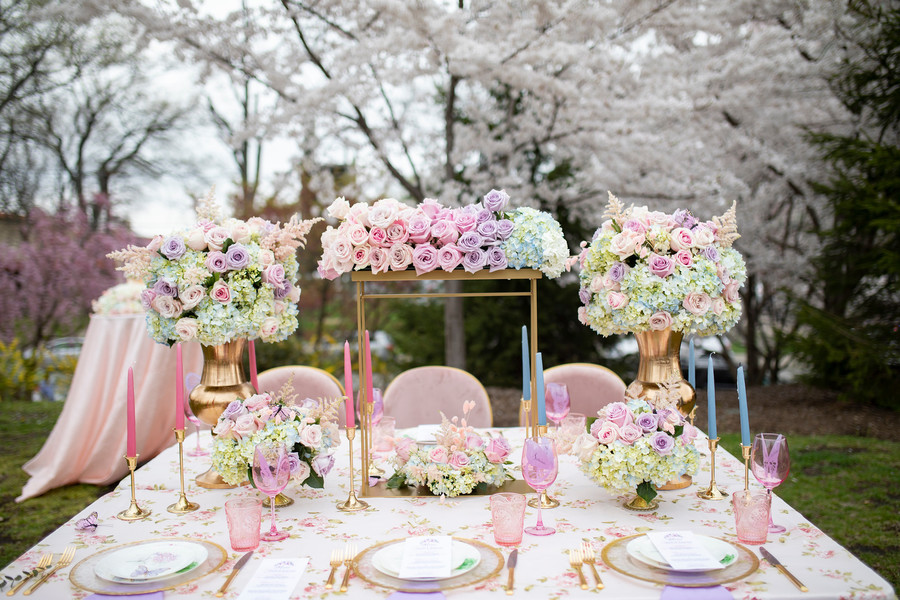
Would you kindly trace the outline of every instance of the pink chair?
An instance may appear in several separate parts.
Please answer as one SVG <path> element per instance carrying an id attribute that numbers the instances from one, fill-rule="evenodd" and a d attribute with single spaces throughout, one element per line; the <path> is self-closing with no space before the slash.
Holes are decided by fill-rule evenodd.
<path id="1" fill-rule="evenodd" d="M 493 419 L 490 399 L 483 385 L 473 376 L 467 372 L 457 368 L 442 366 L 424 366 L 405 371 L 392 380 L 383 393 L 384 414 L 395 418 L 395 427 L 400 428 L 413 427 L 420 424 L 431 424 L 440 423 L 440 411 L 450 418 L 457 416 L 462 417 L 463 402 L 474 401 L 476 405 L 468 415 L 467 423 L 475 427 L 491 427 Z"/>
<path id="2" fill-rule="evenodd" d="M 616 373 L 606 367 L 588 363 L 569 363 L 548 368 L 544 373 L 544 384 L 553 382 L 566 384 L 570 398 L 570 413 L 584 413 L 588 418 L 597 416 L 597 412 L 606 405 L 618 401 L 623 401 L 626 384 Z M 520 410 L 520 424 L 524 424 L 524 412 Z"/>
<path id="3" fill-rule="evenodd" d="M 331 399 L 343 397 L 344 390 L 339 380 L 326 371 L 315 367 L 296 365 L 290 365 L 269 369 L 258 374 L 257 379 L 261 391 L 276 393 L 293 377 L 293 387 L 299 401 L 308 398 L 316 400 L 323 399 Z M 339 423 L 343 426 L 345 422 L 345 410 L 338 410 Z"/>

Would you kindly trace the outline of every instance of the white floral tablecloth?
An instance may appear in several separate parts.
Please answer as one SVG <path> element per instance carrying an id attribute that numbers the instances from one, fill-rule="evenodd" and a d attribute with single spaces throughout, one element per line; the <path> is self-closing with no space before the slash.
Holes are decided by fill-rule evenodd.
<path id="1" fill-rule="evenodd" d="M 660 508 L 654 513 L 633 513 L 621 507 L 624 497 L 616 497 L 592 484 L 569 455 L 561 457 L 559 477 L 549 492 L 562 506 L 544 512 L 544 522 L 557 528 L 557 534 L 539 539 L 526 535 L 519 549 L 515 596 L 534 598 L 598 597 L 658 600 L 663 586 L 638 581 L 599 565 L 606 589 L 582 591 L 567 559 L 567 550 L 591 541 L 598 554 L 604 545 L 618 538 L 650 530 L 683 529 L 736 541 L 730 501 L 703 501 L 695 493 L 709 483 L 708 451 L 705 438 L 696 441 L 704 456 L 693 487 L 660 493 Z M 349 490 L 346 438 L 339 450 L 338 465 L 327 478 L 325 490 L 287 488 L 296 503 L 278 511 L 278 521 L 292 536 L 281 542 L 262 542 L 252 560 L 234 581 L 225 597 L 236 599 L 263 557 L 308 556 L 311 562 L 291 598 L 326 598 L 338 592 L 324 588 L 331 551 L 353 541 L 360 550 L 378 542 L 415 535 L 446 534 L 493 543 L 488 496 L 437 498 L 366 498 L 371 508 L 357 513 L 338 512 L 335 505 L 347 499 Z M 208 468 L 208 458 L 186 458 L 187 498 L 200 504 L 200 510 L 180 517 L 165 510 L 178 498 L 177 446 L 171 447 L 138 470 L 136 477 L 138 502 L 153 511 L 149 519 L 123 523 L 114 516 L 129 505 L 130 490 L 127 476 L 115 491 L 97 500 L 4 569 L 1 576 L 14 576 L 35 566 L 42 552 L 61 552 L 68 544 L 77 546 L 75 563 L 108 546 L 171 536 L 211 540 L 229 550 L 228 561 L 217 572 L 165 593 L 166 598 L 212 598 L 240 554 L 230 550 L 223 506 L 228 498 L 257 494 L 253 489 L 207 490 L 193 485 L 193 477 Z M 762 560 L 758 571 L 744 580 L 725 585 L 736 599 L 766 598 L 841 599 L 896 599 L 891 585 L 804 518 L 802 514 L 776 497 L 773 503 L 775 521 L 787 527 L 786 533 L 770 537 L 766 545 L 810 590 L 803 594 L 772 566 Z M 37 599 L 84 598 L 91 595 L 68 582 L 69 568 L 61 570 L 31 596 Z M 717 455 L 717 483 L 729 493 L 743 487 L 743 464 L 720 449 Z M 505 570 L 499 576 L 472 587 L 446 591 L 447 597 L 504 598 Z M 347 598 L 383 598 L 392 593 L 352 577 Z M 94 511 L 99 514 L 99 525 L 94 532 L 78 531 L 75 522 Z M 518 464 L 523 430 L 513 428 L 497 430 L 514 442 L 514 460 Z M 536 510 L 528 508 L 526 523 L 535 521 Z M 189 435 L 184 448 L 192 448 L 196 440 Z M 204 431 L 202 439 L 209 445 L 210 435 Z M 356 458 L 360 455 L 357 436 Z"/>

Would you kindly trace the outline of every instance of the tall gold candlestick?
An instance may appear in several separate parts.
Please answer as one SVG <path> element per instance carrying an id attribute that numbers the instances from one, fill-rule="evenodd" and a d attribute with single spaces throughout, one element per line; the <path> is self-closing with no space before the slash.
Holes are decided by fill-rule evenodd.
<path id="1" fill-rule="evenodd" d="M 531 411 L 531 400 L 525 400 L 523 395 L 521 401 L 521 405 L 524 412 L 525 418 L 525 437 L 536 437 L 536 435 L 532 436 L 529 432 L 531 429 L 530 411 Z"/>
<path id="2" fill-rule="evenodd" d="M 130 473 L 131 485 L 131 502 L 129 508 L 117 514 L 117 517 L 122 520 L 129 521 L 141 520 L 147 517 L 151 514 L 150 510 L 139 507 L 136 500 L 134 475 L 137 464 L 138 454 L 132 457 L 124 456 Z"/>
<path id="3" fill-rule="evenodd" d="M 180 483 L 180 492 L 179 499 L 173 504 L 167 507 L 168 511 L 175 514 L 184 514 L 195 511 L 199 508 L 199 504 L 190 501 L 186 498 L 184 480 L 183 449 L 183 444 L 185 437 L 185 429 L 174 429 L 176 440 L 178 444 Z"/>
<path id="4" fill-rule="evenodd" d="M 528 505 L 533 508 L 550 509 L 558 507 L 560 503 L 555 499 L 550 497 L 547 493 L 546 489 L 540 491 L 541 492 L 538 497 L 528 500 Z M 545 425 L 539 425 L 536 430 L 538 435 L 542 437 L 546 435 L 549 427 Z"/>
<path id="5" fill-rule="evenodd" d="M 742 452 L 742 456 L 744 460 L 745 472 L 745 477 L 744 486 L 745 492 L 749 492 L 749 462 L 751 454 L 751 446 L 746 446 L 742 444 L 741 446 Z"/>
<path id="6" fill-rule="evenodd" d="M 347 500 L 337 505 L 338 509 L 344 511 L 357 511 L 366 509 L 369 505 L 364 501 L 358 499 L 355 492 L 353 454 L 353 443 L 356 432 L 356 427 L 346 427 L 346 434 L 349 445 L 350 473 L 350 492 Z"/>
<path id="7" fill-rule="evenodd" d="M 715 476 L 716 474 L 716 467 L 715 456 L 718 444 L 720 438 L 713 439 L 709 439 L 709 445 L 711 461 L 710 466 L 711 478 L 709 487 L 705 490 L 701 491 L 697 493 L 698 497 L 708 500 L 723 500 L 728 496 L 716 486 Z"/>

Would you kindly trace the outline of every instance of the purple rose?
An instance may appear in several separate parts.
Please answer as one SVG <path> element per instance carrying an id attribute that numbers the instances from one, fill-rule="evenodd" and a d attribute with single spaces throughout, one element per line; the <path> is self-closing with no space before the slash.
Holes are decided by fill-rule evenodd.
<path id="1" fill-rule="evenodd" d="M 622 262 L 615 262 L 610 268 L 608 274 L 611 281 L 619 283 L 623 281 L 625 276 L 628 272 L 628 268 L 626 264 Z"/>
<path id="2" fill-rule="evenodd" d="M 179 236 L 171 236 L 166 238 L 161 247 L 160 251 L 164 256 L 170 260 L 176 260 L 182 256 L 186 251 L 186 247 L 183 239 Z"/>
<path id="3" fill-rule="evenodd" d="M 515 226 L 512 220 L 506 219 L 502 219 L 497 222 L 497 240 L 503 241 L 509 238 L 513 231 Z"/>
<path id="4" fill-rule="evenodd" d="M 483 240 L 480 234 L 475 231 L 468 231 L 460 236 L 456 243 L 460 251 L 464 253 L 468 253 L 481 248 L 483 244 Z"/>
<path id="5" fill-rule="evenodd" d="M 477 212 L 476 217 L 476 222 L 479 224 L 489 220 L 494 220 L 494 216 L 493 212 L 487 209 L 483 208 Z"/>
<path id="6" fill-rule="evenodd" d="M 485 208 L 493 212 L 499 212 L 505 209 L 509 201 L 509 197 L 505 190 L 499 190 L 492 189 L 488 194 L 483 197 L 483 204 Z"/>
<path id="7" fill-rule="evenodd" d="M 665 278 L 673 273 L 675 269 L 675 262 L 671 259 L 667 257 L 655 254 L 652 254 L 648 262 L 648 267 L 651 273 L 661 278 Z"/>
<path id="8" fill-rule="evenodd" d="M 157 293 L 151 289 L 144 289 L 141 293 L 141 302 L 142 308 L 146 311 L 150 310 L 152 302 L 157 297 Z"/>
<path id="9" fill-rule="evenodd" d="M 497 238 L 498 228 L 497 220 L 490 220 L 489 221 L 485 221 L 479 224 L 476 231 L 487 241 L 492 241 Z"/>
<path id="10" fill-rule="evenodd" d="M 211 251 L 208 255 L 204 263 L 207 269 L 215 273 L 225 273 L 228 269 L 227 260 L 225 254 L 219 251 Z"/>
<path id="11" fill-rule="evenodd" d="M 163 278 L 157 280 L 153 287 L 153 291 L 158 295 L 176 297 L 178 291 L 176 286 L 172 284 L 169 280 Z"/>
<path id="12" fill-rule="evenodd" d="M 300 468 L 301 463 L 301 459 L 299 457 L 299 453 L 295 452 L 290 452 L 287 456 L 288 461 L 289 465 L 289 471 L 292 476 L 296 474 Z"/>
<path id="13" fill-rule="evenodd" d="M 238 416 L 247 412 L 240 400 L 235 400 L 230 403 L 222 413 L 222 418 L 227 419 L 234 420 Z"/>
<path id="14" fill-rule="evenodd" d="M 331 454 L 326 455 L 318 455 L 312 462 L 312 468 L 319 476 L 324 477 L 330 472 L 335 463 L 335 457 Z"/>
<path id="15" fill-rule="evenodd" d="M 664 432 L 660 431 L 651 436 L 650 441 L 651 446 L 656 453 L 662 456 L 670 455 L 673 449 L 675 441 L 673 437 Z"/>
<path id="16" fill-rule="evenodd" d="M 687 210 L 680 209 L 673 212 L 673 220 L 684 228 L 691 229 L 698 223 L 698 220 L 690 214 Z"/>
<path id="17" fill-rule="evenodd" d="M 279 300 L 283 299 L 289 295 L 293 287 L 290 282 L 285 281 L 279 286 L 275 286 L 273 292 L 274 299 Z"/>
<path id="18" fill-rule="evenodd" d="M 586 305 L 590 302 L 592 295 L 591 291 L 586 287 L 581 287 L 579 290 L 579 299 L 581 300 L 582 304 Z"/>
<path id="19" fill-rule="evenodd" d="M 718 263 L 720 259 L 719 252 L 715 246 L 707 246 L 702 252 L 705 257 L 709 260 L 714 263 Z"/>
<path id="20" fill-rule="evenodd" d="M 245 267 L 249 264 L 250 258 L 249 253 L 245 246 L 236 243 L 231 245 L 228 249 L 225 255 L 227 264 L 230 269 L 241 269 Z"/>
<path id="21" fill-rule="evenodd" d="M 490 272 L 507 268 L 508 262 L 505 252 L 498 246 L 492 246 L 487 253 L 487 262 Z"/>
<path id="22" fill-rule="evenodd" d="M 433 271 L 438 265 L 438 251 L 430 244 L 419 244 L 414 248 L 412 262 L 418 276 Z"/>
<path id="23" fill-rule="evenodd" d="M 482 249 L 477 248 L 469 252 L 468 252 L 463 255 L 462 265 L 467 272 L 474 273 L 484 267 L 486 263 L 487 257 L 486 253 Z"/>
<path id="24" fill-rule="evenodd" d="M 641 428 L 642 431 L 646 433 L 651 433 L 657 430 L 658 426 L 658 418 L 656 414 L 650 413 L 641 413 L 636 420 L 636 425 Z"/>
<path id="25" fill-rule="evenodd" d="M 276 289 L 282 286 L 285 281 L 285 272 L 284 267 L 280 264 L 275 263 L 265 267 L 262 273 L 262 281 L 273 285 Z"/>

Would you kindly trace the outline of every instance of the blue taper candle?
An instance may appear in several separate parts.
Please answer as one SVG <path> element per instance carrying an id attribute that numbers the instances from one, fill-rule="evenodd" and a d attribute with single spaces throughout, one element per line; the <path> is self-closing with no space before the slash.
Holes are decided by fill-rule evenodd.
<path id="1" fill-rule="evenodd" d="M 545 404 L 545 396 L 543 372 L 542 359 L 542 353 L 536 353 L 536 384 L 538 419 L 538 426 L 544 426 L 547 424 Z"/>
<path id="2" fill-rule="evenodd" d="M 523 400 L 531 400 L 530 369 L 530 355 L 529 350 L 527 326 L 522 326 L 522 362 L 523 384 Z"/>
<path id="3" fill-rule="evenodd" d="M 708 438 L 713 439 L 717 438 L 716 419 L 715 390 L 713 358 L 713 352 L 708 355 L 708 382 L 707 386 L 708 404 Z"/>
<path id="4" fill-rule="evenodd" d="M 747 399 L 743 365 L 740 365 L 737 370 L 737 385 L 739 406 L 741 434 L 741 444 L 744 446 L 750 446 L 751 441 L 749 427 L 749 421 Z"/>
<path id="5" fill-rule="evenodd" d="M 695 360 L 695 350 L 693 336 L 689 342 L 689 353 L 688 376 L 688 381 L 692 387 L 696 388 Z"/>

